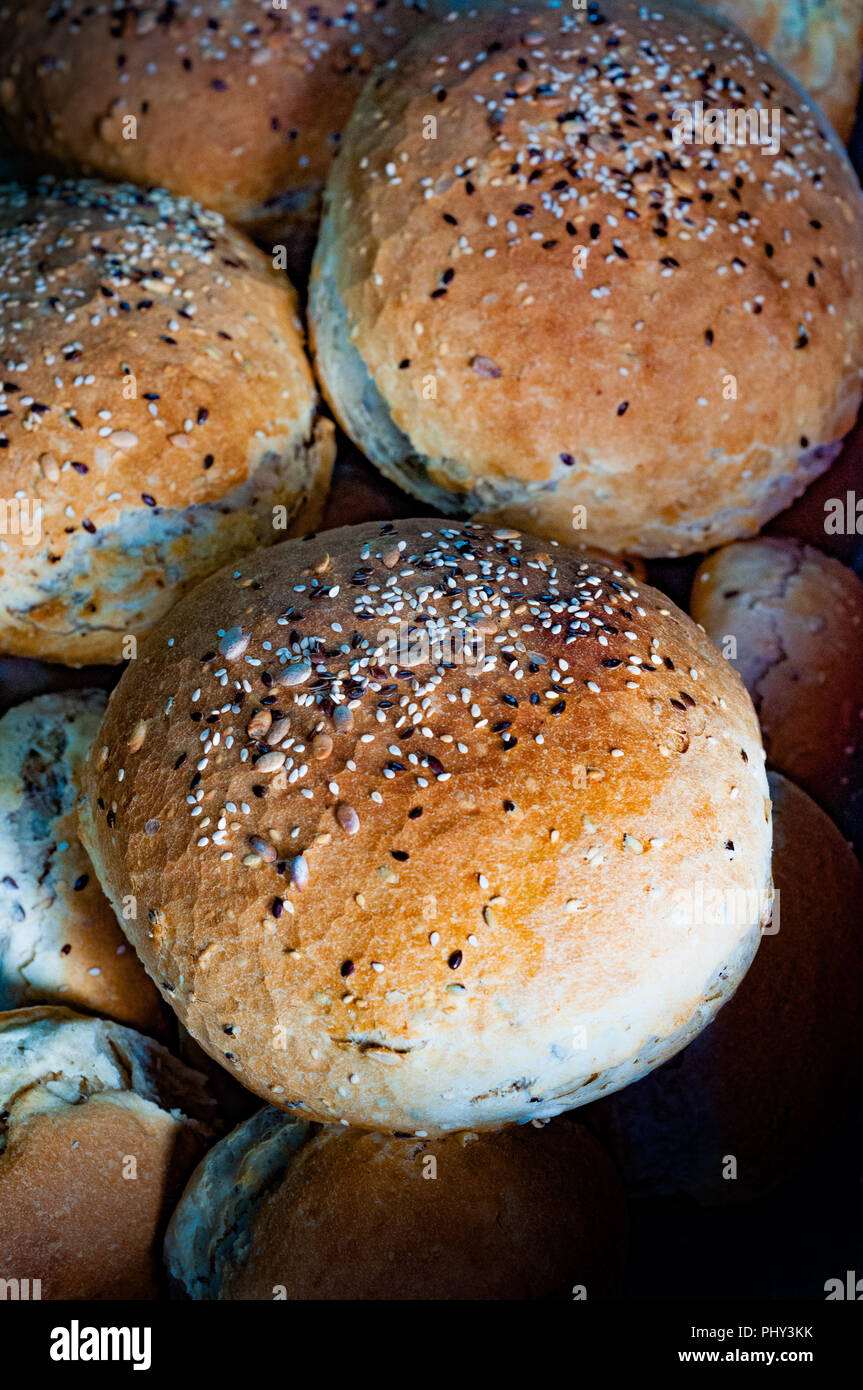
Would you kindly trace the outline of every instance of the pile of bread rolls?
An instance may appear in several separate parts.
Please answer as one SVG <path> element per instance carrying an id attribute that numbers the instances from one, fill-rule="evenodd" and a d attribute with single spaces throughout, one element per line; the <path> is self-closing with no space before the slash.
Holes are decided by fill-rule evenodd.
<path id="1" fill-rule="evenodd" d="M 859 929 L 863 691 L 861 404 L 863 397 L 863 193 L 844 145 L 855 119 L 863 41 L 858 6 L 729 0 L 711 10 L 689 0 L 429 4 L 178 0 L 151 6 L 0 2 L 0 1280 L 48 1299 L 609 1299 L 627 1289 L 628 1203 L 647 1197 L 756 1205 L 846 1124 L 860 1072 L 863 948 Z"/>

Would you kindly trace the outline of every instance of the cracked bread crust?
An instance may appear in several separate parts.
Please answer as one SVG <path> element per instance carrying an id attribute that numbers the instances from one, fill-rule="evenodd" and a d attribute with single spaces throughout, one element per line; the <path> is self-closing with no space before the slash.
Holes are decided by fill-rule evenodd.
<path id="1" fill-rule="evenodd" d="M 826 808 L 840 814 L 859 751 L 863 710 L 863 584 L 852 570 L 813 547 L 786 538 L 763 538 L 726 547 L 703 561 L 693 581 L 691 612 L 717 646 L 726 651 L 729 636 L 736 640 L 736 655 L 730 657 L 749 691 L 758 713 L 770 765 L 794 780 Z"/>
<path id="2" fill-rule="evenodd" d="M 195 1039 L 250 1090 L 302 1117 L 431 1135 L 554 1115 L 634 1079 L 687 1042 L 731 992 L 749 964 L 769 902 L 769 807 L 758 724 L 739 678 L 688 618 L 657 592 L 614 564 L 507 530 L 421 519 L 346 527 L 262 552 L 206 582 L 176 607 L 124 675 L 110 702 L 85 775 L 81 836 L 114 907 L 133 894 L 138 917 L 125 925 L 152 978 Z M 393 645 L 403 620 L 405 649 Z"/>
<path id="3" fill-rule="evenodd" d="M 626 1225 L 625 1196 L 613 1165 L 598 1141 L 583 1127 L 563 1118 L 540 1128 L 511 1128 L 494 1134 L 458 1133 L 441 1139 L 417 1141 L 330 1127 L 319 1130 L 266 1109 L 211 1150 L 189 1183 L 166 1236 L 166 1263 L 174 1285 L 192 1299 L 452 1300 L 572 1298 L 574 1286 L 583 1286 L 589 1299 L 613 1294 L 621 1274 Z"/>

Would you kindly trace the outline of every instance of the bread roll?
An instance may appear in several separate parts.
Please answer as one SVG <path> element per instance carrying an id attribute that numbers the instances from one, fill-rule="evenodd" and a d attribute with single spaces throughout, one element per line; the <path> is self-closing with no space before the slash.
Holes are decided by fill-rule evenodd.
<path id="1" fill-rule="evenodd" d="M 160 1246 L 165 1223 L 178 1192 L 212 1135 L 213 1107 L 199 1077 L 150 1039 L 106 1020 L 84 1018 L 63 1008 L 33 1008 L 0 1013 L 0 1279 L 30 1282 L 30 1296 L 45 1299 L 154 1299 L 160 1287 Z M 40 1293 L 33 1293 L 33 1280 L 40 1280 Z"/>
<path id="2" fill-rule="evenodd" d="M 858 0 L 699 0 L 736 23 L 794 77 L 819 104 L 843 140 L 848 140 L 855 119 L 863 58 L 863 9 Z"/>
<path id="3" fill-rule="evenodd" d="M 120 928 L 78 838 L 75 807 L 81 770 L 108 700 L 103 691 L 46 694 L 15 708 L 0 719 L 0 1009 L 6 1010 L 27 1004 L 48 1003 L 104 1014 L 124 1024 L 165 1037 L 168 1016 L 158 994 Z"/>
<path id="4" fill-rule="evenodd" d="M 769 805 L 757 721 L 737 676 L 682 612 L 621 569 L 515 533 L 425 519 L 366 524 L 276 546 L 216 575 L 175 607 L 119 684 L 93 747 L 81 810 L 82 838 L 114 907 L 134 895 L 138 915 L 125 926 L 152 977 L 187 1029 L 249 1089 L 302 1117 L 425 1136 L 552 1116 L 627 1083 L 677 1050 L 702 1027 L 746 970 L 770 905 Z"/>
<path id="5" fill-rule="evenodd" d="M 773 869 L 778 909 L 754 962 L 730 1003 L 684 1052 L 637 1085 L 601 1103 L 593 1113 L 602 1117 L 602 1128 L 631 1186 L 643 1194 L 686 1192 L 704 1204 L 750 1200 L 761 1195 L 811 1154 L 814 1144 L 832 1130 L 859 1086 L 863 951 L 858 912 L 863 893 L 863 869 L 830 819 L 805 793 L 777 773 L 769 773 L 774 823 Z"/>
<path id="6" fill-rule="evenodd" d="M 599 12 L 541 5 L 492 6 L 426 32 L 363 89 L 332 170 L 310 293 L 310 320 L 319 376 L 338 421 L 375 464 L 428 505 L 619 553 L 684 556 L 757 531 L 830 465 L 858 413 L 863 365 L 863 207 L 856 175 L 828 124 L 767 57 L 727 22 L 671 0 L 658 13 L 634 0 L 607 0 Z M 698 103 L 739 117 L 757 102 L 779 127 L 777 155 L 751 145 L 689 143 L 683 115 Z"/>
<path id="7" fill-rule="evenodd" d="M 314 527 L 319 519 L 332 461 L 332 424 L 316 420 L 316 395 L 290 286 L 245 238 L 193 203 L 160 193 L 87 182 L 47 183 L 29 192 L 14 184 L 0 190 L 0 652 L 72 664 L 117 663 L 133 654 L 128 639 L 142 635 L 190 584 L 248 550 Z"/>
<path id="8" fill-rule="evenodd" d="M 863 712 L 863 584 L 851 570 L 812 547 L 784 538 L 761 538 L 756 541 L 732 545 L 705 559 L 696 573 L 692 592 L 691 613 L 735 665 L 756 705 L 770 765 L 795 780 L 826 808 L 839 815 L 847 798 L 860 737 Z"/>
<path id="9" fill-rule="evenodd" d="M 184 0 L 120 7 L 73 0 L 60 8 L 50 0 L 4 0 L 0 7 L 0 115 L 8 138 L 44 161 L 189 195 L 269 241 L 286 233 L 306 237 L 313 232 L 318 216 L 321 189 L 347 117 L 367 75 L 429 21 L 429 9 L 443 13 L 465 7 L 465 0 L 433 0 L 432 5 L 374 0 L 319 0 L 311 7 L 264 0 Z"/>
<path id="10" fill-rule="evenodd" d="M 173 1217 L 166 1240 L 166 1261 L 173 1288 L 194 1300 L 482 1300 L 597 1299 L 614 1292 L 621 1272 L 627 1211 L 620 1181 L 605 1151 L 585 1128 L 561 1119 L 540 1129 L 511 1127 L 496 1134 L 458 1133 L 435 1140 L 414 1141 L 328 1126 L 320 1130 L 267 1107 L 213 1148 L 195 1172 Z"/>

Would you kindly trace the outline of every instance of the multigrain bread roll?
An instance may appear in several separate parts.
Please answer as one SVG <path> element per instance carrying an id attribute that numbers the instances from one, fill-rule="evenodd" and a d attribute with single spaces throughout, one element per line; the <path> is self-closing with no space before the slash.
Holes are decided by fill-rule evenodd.
<path id="1" fill-rule="evenodd" d="M 863 9 L 858 0 L 698 0 L 736 23 L 798 81 L 819 104 L 843 140 L 847 141 L 855 120 L 863 59 Z"/>
<path id="2" fill-rule="evenodd" d="M 188 1030 L 250 1090 L 305 1117 L 424 1136 L 551 1116 L 631 1081 L 686 1044 L 732 991 L 751 959 L 771 897 L 769 804 L 757 721 L 737 675 L 685 616 L 660 594 L 614 567 L 516 533 L 428 519 L 347 527 L 265 551 L 207 581 L 172 610 L 113 694 L 86 771 L 82 840 L 115 907 L 133 894 L 138 916 L 124 925 L 153 978 Z M 691 893 L 696 881 L 703 891 L 698 921 Z"/>
<path id="3" fill-rule="evenodd" d="M 339 422 L 375 464 L 416 496 L 446 512 L 481 515 L 564 541 L 653 556 L 692 553 L 756 531 L 829 466 L 857 415 L 863 364 L 863 206 L 856 176 L 833 132 L 769 59 L 724 21 L 671 0 L 658 13 L 634 0 L 610 0 L 591 13 L 536 5 L 495 7 L 428 31 L 369 83 L 355 109 L 331 175 L 310 293 L 311 328 L 320 379 Z M 735 117 L 743 102 L 780 112 L 779 151 L 695 142 L 677 143 L 697 102 Z"/>
<path id="4" fill-rule="evenodd" d="M 367 75 L 429 21 L 429 12 L 465 9 L 465 0 L 433 0 L 430 5 L 401 0 L 319 0 L 312 6 L 275 4 L 270 0 L 170 0 L 169 4 L 96 6 L 84 0 L 3 1 L 0 5 L 0 117 L 8 139 L 26 148 L 30 155 L 65 167 L 170 189 L 194 198 L 269 241 L 286 231 L 306 237 L 315 230 L 322 188 L 344 124 Z"/>
<path id="5" fill-rule="evenodd" d="M 198 1076 L 153 1040 L 106 1020 L 84 1018 L 63 1008 L 31 1008 L 0 1014 L 0 1278 L 30 1282 L 30 1296 L 45 1299 L 153 1299 L 160 1288 L 160 1247 L 165 1223 L 182 1185 L 213 1136 L 213 1105 Z M 33 1293 L 33 1280 L 41 1281 L 40 1293 Z"/>
<path id="6" fill-rule="evenodd" d="M 130 655 L 128 636 L 139 636 L 194 582 L 238 554 L 317 525 L 332 464 L 332 424 L 316 420 L 316 394 L 290 286 L 242 235 L 226 227 L 220 216 L 162 193 L 88 182 L 46 183 L 29 192 L 14 184 L 0 191 L 0 652 L 76 665 L 119 662 Z"/>
<path id="7" fill-rule="evenodd" d="M 863 955 L 860 915 L 863 873 L 855 855 L 828 817 L 805 793 L 777 773 L 769 773 L 774 823 L 773 871 L 777 896 L 774 920 L 749 971 L 731 1002 L 684 1052 L 637 1085 L 603 1102 L 593 1111 L 631 1186 L 643 1194 L 686 1192 L 704 1204 L 749 1200 L 762 1194 L 811 1153 L 814 1144 L 830 1132 L 859 1084 Z"/>
<path id="8" fill-rule="evenodd" d="M 800 784 L 827 809 L 840 814 L 848 791 L 863 726 L 863 584 L 852 570 L 814 548 L 786 538 L 761 538 L 756 541 L 732 545 L 704 559 L 696 574 L 691 595 L 691 614 L 735 665 L 755 703 L 770 764 Z"/>
<path id="9" fill-rule="evenodd" d="M 539 1129 L 511 1127 L 494 1135 L 463 1132 L 435 1140 L 408 1140 L 331 1127 L 320 1129 L 267 1107 L 213 1148 L 194 1174 L 173 1217 L 166 1238 L 166 1263 L 173 1290 L 194 1300 L 484 1300 L 597 1299 L 615 1292 L 623 1262 L 627 1211 L 622 1186 L 607 1153 L 586 1129 L 563 1118 Z"/>
<path id="10" fill-rule="evenodd" d="M 43 695 L 15 708 L 0 719 L 0 1009 L 6 1010 L 26 1004 L 60 1004 L 105 1015 L 144 1032 L 165 1036 L 168 1016 L 156 990 L 124 936 L 78 838 L 75 807 L 81 770 L 105 709 L 107 695 L 94 691 Z"/>

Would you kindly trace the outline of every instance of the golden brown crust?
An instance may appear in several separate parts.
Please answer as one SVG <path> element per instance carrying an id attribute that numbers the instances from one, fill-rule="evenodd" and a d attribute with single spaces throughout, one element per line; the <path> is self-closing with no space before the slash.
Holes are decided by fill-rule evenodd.
<path id="1" fill-rule="evenodd" d="M 605 1102 L 594 1112 L 604 1116 L 602 1128 L 630 1181 L 643 1192 L 686 1191 L 706 1204 L 755 1198 L 774 1184 L 790 1167 L 801 1162 L 832 1125 L 857 1086 L 860 1061 L 863 956 L 859 920 L 863 873 L 855 854 L 825 813 L 800 789 L 775 772 L 769 775 L 774 817 L 774 878 L 779 900 L 772 927 L 737 992 L 712 1023 L 679 1057 L 628 1091 Z M 729 1157 L 736 1161 L 736 1175 L 730 1179 Z"/>
<path id="2" fill-rule="evenodd" d="M 850 136 L 856 113 L 863 56 L 863 11 L 858 0 L 699 0 L 736 23 L 794 77 L 819 104 L 843 140 Z"/>
<path id="3" fill-rule="evenodd" d="M 427 519 L 348 527 L 262 553 L 206 582 L 166 619 L 113 695 L 85 777 L 83 840 L 112 902 L 134 894 L 138 918 L 128 928 L 150 974 L 192 1034 L 251 1090 L 310 1117 L 431 1134 L 553 1114 L 631 1079 L 692 1037 L 746 967 L 769 896 L 769 806 L 755 714 L 734 672 L 679 609 L 619 569 L 515 533 Z M 743 913 L 728 910 L 727 893 L 749 893 Z M 401 620 L 414 624 L 406 649 L 397 647 Z M 690 897 L 696 879 L 705 887 L 701 916 Z"/>
<path id="4" fill-rule="evenodd" d="M 256 1177 L 243 1146 L 261 1140 L 260 1120 L 251 1121 L 229 1137 L 194 1174 L 165 1243 L 169 1272 L 193 1298 L 256 1299 L 466 1300 L 603 1298 L 617 1290 L 624 1258 L 626 1210 L 623 1188 L 607 1153 L 585 1128 L 562 1118 L 541 1128 L 515 1126 L 494 1134 L 460 1133 L 436 1140 L 414 1141 L 329 1127 L 307 1136 L 280 1171 Z M 236 1150 L 218 1173 L 225 1150 Z M 272 1132 L 263 1143 L 279 1142 Z M 234 1227 L 226 1246 L 221 1237 Z"/>
<path id="5" fill-rule="evenodd" d="M 65 166 L 187 194 L 266 237 L 288 227 L 312 227 L 317 217 L 321 189 L 346 119 L 367 75 L 429 21 L 425 8 L 398 0 L 318 0 L 314 6 L 275 6 L 268 0 L 176 0 L 169 4 L 92 6 L 84 0 L 71 0 L 60 14 L 50 0 L 23 5 L 7 0 L 0 7 L 0 113 L 10 137 L 38 157 L 51 158 Z M 124 118 L 136 118 L 134 139 L 124 132 Z"/>
<path id="6" fill-rule="evenodd" d="M 311 289 L 310 312 L 319 376 L 339 421 L 376 463 L 422 499 L 444 509 L 488 516 L 570 543 L 584 541 L 616 553 L 685 554 L 756 531 L 827 467 L 860 405 L 863 354 L 863 219 L 858 181 L 833 133 L 769 59 L 722 20 L 671 2 L 644 20 L 638 0 L 608 0 L 602 26 L 564 8 L 488 9 L 422 35 L 362 93 L 332 171 Z M 674 111 L 697 101 L 724 109 L 761 102 L 782 115 L 779 155 L 736 145 L 674 144 Z M 708 43 L 713 81 L 703 74 Z"/>
<path id="7" fill-rule="evenodd" d="M 729 653 L 756 705 L 770 765 L 794 779 L 829 810 L 841 814 L 859 745 L 863 707 L 863 584 L 851 569 L 816 549 L 787 538 L 762 538 L 727 547 L 702 561 L 693 584 L 691 612 L 714 642 Z M 730 650 L 728 638 L 734 638 L 735 650 Z"/>
<path id="8" fill-rule="evenodd" d="M 40 1279 L 42 1299 L 156 1299 L 159 1291 L 159 1250 L 161 1234 L 174 1198 L 196 1155 L 177 1153 L 180 1127 L 162 1111 L 141 1114 L 123 1098 L 96 1096 L 83 1107 L 69 1107 L 59 1116 L 52 1113 L 34 1116 L 16 1129 L 0 1160 L 0 1246 L 4 1278 Z M 131 1182 L 123 1176 L 130 1157 L 136 1161 L 137 1177 Z M 174 1175 L 166 1192 L 166 1172 Z"/>
<path id="9" fill-rule="evenodd" d="M 12 654 L 80 664 L 124 659 L 123 635 L 142 633 L 187 586 L 237 554 L 318 523 L 332 460 L 332 425 L 315 426 L 316 395 L 292 290 L 245 237 L 193 203 L 124 186 L 46 181 L 30 194 L 11 184 L 0 189 L 0 339 L 4 361 L 0 390 L 0 490 L 4 499 L 3 534 L 0 538 L 0 648 Z M 40 512 L 35 534 L 29 518 L 6 514 L 22 498 Z M 273 507 L 279 504 L 288 512 L 283 530 L 274 530 Z"/>
<path id="10" fill-rule="evenodd" d="M 147 1038 L 104 1021 L 82 1018 L 65 1009 L 33 1008 L 0 1014 L 0 1278 L 41 1280 L 41 1299 L 152 1299 L 159 1293 L 159 1241 L 172 1204 L 211 1133 L 196 1117 L 212 1107 L 200 1085 L 201 1079 Z"/>

